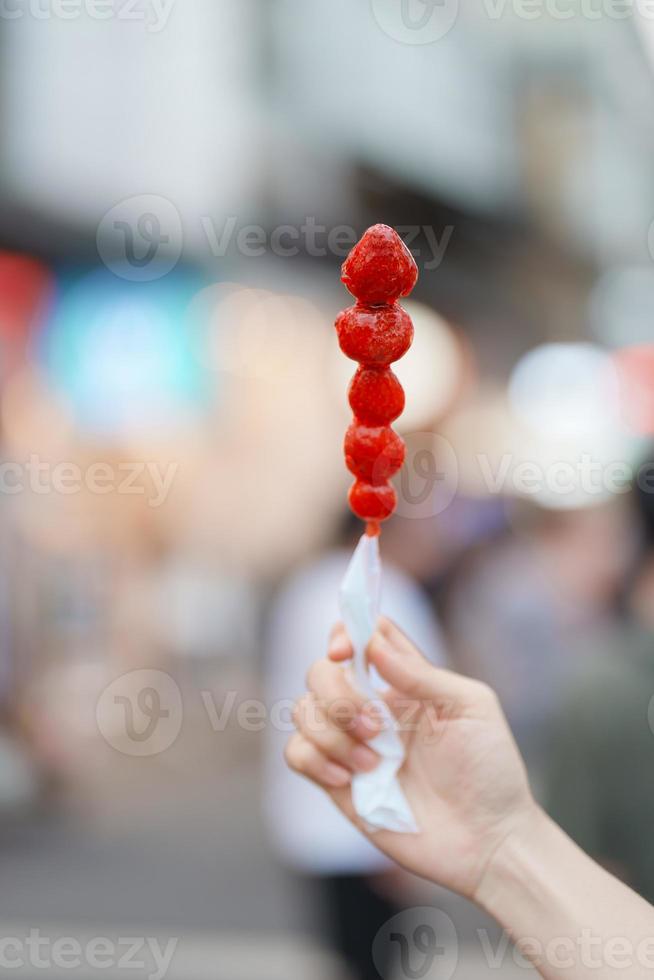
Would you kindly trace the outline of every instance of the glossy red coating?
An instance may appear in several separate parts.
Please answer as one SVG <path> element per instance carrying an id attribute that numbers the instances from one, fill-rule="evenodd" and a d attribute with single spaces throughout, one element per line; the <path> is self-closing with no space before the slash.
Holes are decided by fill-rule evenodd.
<path id="1" fill-rule="evenodd" d="M 384 224 L 376 224 L 368 229 L 351 251 L 343 265 L 341 278 L 347 289 L 362 303 L 375 305 L 393 302 L 402 296 L 408 295 L 415 285 L 418 274 L 416 263 L 407 247 L 395 230 Z"/>
<path id="2" fill-rule="evenodd" d="M 335 324 L 341 350 L 350 358 L 361 363 L 371 365 L 386 366 L 400 359 L 408 350 L 413 339 L 414 332 L 411 318 L 396 302 L 388 306 L 369 307 L 358 304 L 343 311 L 338 317 Z"/>
<path id="3" fill-rule="evenodd" d="M 405 445 L 403 440 L 390 426 L 370 427 L 354 420 L 346 432 L 344 444 L 345 459 L 349 470 L 357 477 L 375 485 L 383 484 L 400 469 L 403 463 L 405 454 Z"/>
<path id="4" fill-rule="evenodd" d="M 348 393 L 350 406 L 356 419 L 370 426 L 388 425 L 398 417 L 404 409 L 405 397 L 403 389 L 395 374 L 389 369 L 381 369 L 364 366 L 360 366 L 352 379 Z"/>
<path id="5" fill-rule="evenodd" d="M 354 513 L 367 523 L 366 532 L 370 535 L 379 534 L 379 524 L 393 513 L 397 503 L 396 492 L 388 480 L 401 468 L 405 454 L 405 443 L 389 425 L 403 411 L 405 399 L 401 384 L 389 366 L 405 354 L 413 339 L 413 327 L 410 317 L 397 303 L 398 297 L 408 295 L 415 284 L 418 275 L 415 261 L 397 233 L 387 225 L 377 224 L 369 228 L 352 250 L 342 267 L 342 281 L 357 300 L 356 304 L 340 313 L 335 324 L 341 351 L 360 364 L 349 386 L 349 400 L 354 416 L 344 441 L 346 465 L 356 478 L 347 495 Z"/>
<path id="6" fill-rule="evenodd" d="M 394 512 L 397 502 L 396 494 L 392 485 L 388 482 L 380 485 L 372 485 L 356 479 L 350 488 L 348 496 L 350 506 L 354 513 L 363 520 L 371 522 L 382 521 L 388 518 Z"/>

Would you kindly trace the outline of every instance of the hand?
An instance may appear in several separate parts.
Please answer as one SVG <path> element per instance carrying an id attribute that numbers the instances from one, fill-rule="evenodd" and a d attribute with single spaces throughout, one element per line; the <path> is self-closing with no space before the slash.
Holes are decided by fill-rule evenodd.
<path id="1" fill-rule="evenodd" d="M 350 785 L 353 772 L 373 769 L 379 759 L 367 743 L 379 729 L 379 714 L 350 684 L 342 662 L 352 657 L 352 649 L 342 626 L 334 631 L 327 658 L 314 664 L 308 675 L 309 692 L 296 705 L 294 719 L 298 731 L 289 741 L 285 756 L 290 767 L 321 785 L 345 814 L 383 852 L 409 870 L 474 899 L 495 853 L 509 836 L 531 821 L 537 809 L 530 791 L 524 765 L 494 692 L 484 684 L 432 666 L 397 627 L 383 619 L 368 648 L 368 659 L 391 688 L 382 696 L 392 710 L 406 747 L 406 758 L 399 777 L 421 831 L 416 835 L 377 831 L 369 835 L 352 808 Z"/>

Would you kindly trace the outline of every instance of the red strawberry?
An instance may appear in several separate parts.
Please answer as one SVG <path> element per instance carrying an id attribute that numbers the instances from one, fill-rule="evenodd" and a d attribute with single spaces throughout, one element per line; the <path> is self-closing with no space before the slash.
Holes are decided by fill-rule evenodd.
<path id="1" fill-rule="evenodd" d="M 398 379 L 390 369 L 361 366 L 354 375 L 349 388 L 349 402 L 356 419 L 369 426 L 381 426 L 388 425 L 402 413 L 405 402 L 404 392 Z"/>
<path id="2" fill-rule="evenodd" d="M 358 304 L 341 312 L 338 317 L 335 324 L 341 349 L 351 359 L 367 364 L 385 366 L 401 358 L 406 352 L 411 344 L 414 332 L 411 317 L 396 303 L 388 306 L 368 307 Z"/>
<path id="3" fill-rule="evenodd" d="M 408 295 L 416 283 L 418 272 L 415 260 L 395 230 L 384 224 L 377 224 L 368 229 L 351 251 L 343 265 L 341 278 L 347 289 L 363 303 L 375 305 L 394 302 L 398 297 Z"/>
<path id="4" fill-rule="evenodd" d="M 385 520 L 392 514 L 396 506 L 397 500 L 395 491 L 390 483 L 374 486 L 358 480 L 350 488 L 348 496 L 350 506 L 353 512 L 364 521 L 376 522 Z"/>
<path id="5" fill-rule="evenodd" d="M 347 467 L 356 477 L 374 485 L 383 484 L 400 469 L 404 460 L 405 448 L 403 440 L 390 426 L 372 427 L 365 426 L 355 419 L 347 430 L 344 445 L 345 458 Z"/>

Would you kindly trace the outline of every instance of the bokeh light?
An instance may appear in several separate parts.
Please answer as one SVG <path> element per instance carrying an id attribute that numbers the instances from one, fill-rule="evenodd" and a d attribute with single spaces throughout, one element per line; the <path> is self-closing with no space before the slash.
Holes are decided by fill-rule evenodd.
<path id="1" fill-rule="evenodd" d="M 540 346 L 526 354 L 516 365 L 509 382 L 509 398 L 515 416 L 538 436 L 552 439 L 574 437 L 593 439 L 614 430 L 619 423 L 619 384 L 614 366 L 608 354 L 599 347 L 585 343 L 554 343 Z"/>
<path id="2" fill-rule="evenodd" d="M 45 364 L 54 386 L 69 398 L 78 427 L 108 439 L 144 430 L 154 434 L 179 426 L 202 402 L 204 395 L 202 374 L 194 352 L 196 325 L 190 322 L 186 311 L 198 285 L 195 279 L 175 275 L 150 283 L 131 283 L 118 279 L 106 270 L 95 270 L 64 288 L 54 319 L 43 344 Z"/>

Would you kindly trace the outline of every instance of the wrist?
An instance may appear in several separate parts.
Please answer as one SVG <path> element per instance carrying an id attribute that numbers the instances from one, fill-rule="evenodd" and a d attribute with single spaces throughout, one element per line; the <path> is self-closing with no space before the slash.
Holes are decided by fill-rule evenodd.
<path id="1" fill-rule="evenodd" d="M 522 955 L 531 961 L 542 976 L 564 980 L 577 980 L 581 977 L 613 978 L 619 972 L 617 962 L 591 952 L 587 941 L 600 945 L 604 956 L 611 956 L 609 942 L 634 937 L 639 942 L 650 941 L 652 908 L 588 857 L 535 803 L 514 824 L 492 856 L 473 898 L 504 927 Z M 645 975 L 640 965 L 636 971 L 630 969 L 622 975 L 641 978 Z"/>
<path id="2" fill-rule="evenodd" d="M 550 843 L 560 830 L 534 801 L 515 823 L 492 854 L 474 896 L 475 902 L 509 929 L 512 925 L 513 910 L 520 904 L 537 905 L 547 891 L 547 879 L 551 869 L 543 858 L 551 850 Z"/>

